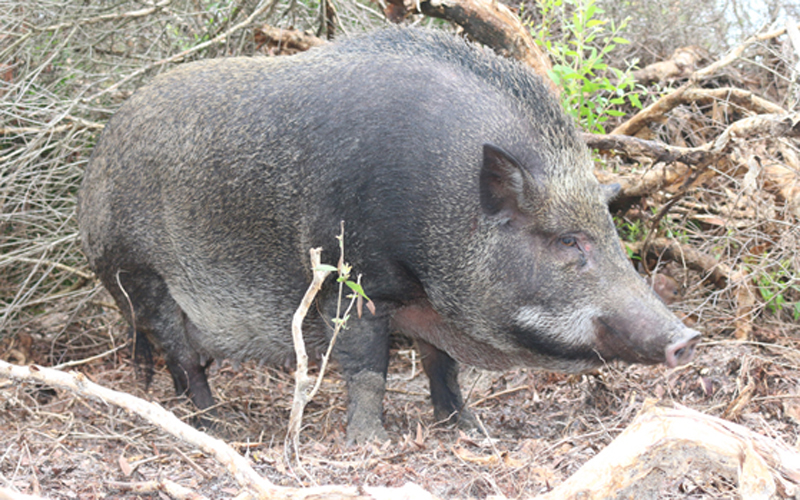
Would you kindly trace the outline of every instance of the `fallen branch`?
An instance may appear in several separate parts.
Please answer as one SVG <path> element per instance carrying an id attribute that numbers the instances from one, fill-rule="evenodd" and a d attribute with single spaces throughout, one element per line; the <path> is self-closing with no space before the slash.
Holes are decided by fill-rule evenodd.
<path id="1" fill-rule="evenodd" d="M 682 94 L 694 84 L 690 82 L 684 84 L 672 92 L 663 96 L 656 101 L 640 111 L 623 123 L 611 131 L 611 135 L 635 135 L 644 128 L 651 122 L 662 116 L 683 102 Z"/>
<path id="2" fill-rule="evenodd" d="M 680 182 L 684 182 L 694 170 L 690 167 L 697 165 L 704 165 L 726 154 L 733 145 L 733 141 L 756 136 L 765 137 L 797 137 L 800 133 L 800 113 L 783 114 L 762 114 L 741 119 L 728 126 L 715 140 L 697 147 L 687 148 L 671 146 L 655 141 L 650 141 L 623 135 L 600 135 L 584 134 L 584 139 L 590 148 L 620 152 L 632 159 L 645 163 L 664 162 L 661 166 L 647 171 L 634 177 L 619 177 L 598 171 L 597 176 L 602 183 L 619 183 L 621 187 L 619 199 L 643 197 Z"/>
<path id="3" fill-rule="evenodd" d="M 616 127 L 610 134 L 615 135 L 635 135 L 650 122 L 658 118 L 682 102 L 685 94 L 690 88 L 696 91 L 693 87 L 701 80 L 708 78 L 721 69 L 737 60 L 744 51 L 754 43 L 777 37 L 785 33 L 787 29 L 782 29 L 749 38 L 721 59 L 705 67 L 693 72 L 686 83 L 671 93 L 663 96 L 654 103 L 642 110 L 625 122 Z"/>
<path id="4" fill-rule="evenodd" d="M 518 60 L 530 67 L 546 81 L 554 93 L 559 94 L 559 89 L 549 76 L 548 71 L 553 68 L 549 58 L 535 43 L 528 30 L 517 15 L 502 3 L 490 0 L 426 0 L 416 3 L 415 7 L 422 13 L 429 16 L 448 20 L 461 26 L 470 38 L 490 47 L 503 56 Z"/>
<path id="5" fill-rule="evenodd" d="M 183 422 L 170 412 L 155 403 L 150 403 L 132 395 L 112 390 L 92 382 L 79 372 L 64 372 L 49 368 L 39 367 L 35 365 L 19 366 L 0 361 L 0 377 L 27 382 L 34 381 L 58 388 L 68 390 L 76 394 L 106 403 L 115 405 L 137 415 L 177 438 L 200 448 L 223 464 L 240 485 L 251 489 L 261 496 L 279 498 L 284 489 L 274 485 L 254 471 L 246 459 L 237 453 L 224 442 L 208 435 Z"/>
<path id="6" fill-rule="evenodd" d="M 187 443 L 197 447 L 212 456 L 226 468 L 241 486 L 254 492 L 257 498 L 275 500 L 302 500 L 306 499 L 323 500 L 411 500 L 437 500 L 434 496 L 411 482 L 399 488 L 342 486 L 333 485 L 308 488 L 293 488 L 276 486 L 253 470 L 247 460 L 222 441 L 206 434 L 184 423 L 174 415 L 157 404 L 145 401 L 132 395 L 112 390 L 91 382 L 82 373 L 61 371 L 34 365 L 22 366 L 13 365 L 0 360 L 0 377 L 28 383 L 35 382 L 72 392 L 78 395 L 108 404 L 112 404 L 141 417 L 160 429 Z M 11 496 L 12 499 L 28 499 L 28 496 Z M 0 489 L 0 496 L 5 492 Z"/>
<path id="7" fill-rule="evenodd" d="M 698 272 L 718 288 L 723 289 L 727 287 L 731 276 L 731 269 L 712 256 L 695 249 L 688 245 L 683 245 L 667 238 L 654 238 L 647 246 L 647 255 L 641 255 L 645 241 L 639 241 L 625 244 L 629 251 L 640 255 L 644 259 L 650 257 L 669 260 L 676 262 L 687 268 Z"/>
<path id="8" fill-rule="evenodd" d="M 669 145 L 658 141 L 647 140 L 632 136 L 624 135 L 599 134 L 583 133 L 583 138 L 589 148 L 604 151 L 613 151 L 617 153 L 621 153 L 626 157 L 641 163 L 671 163 L 678 162 L 686 164 L 698 164 L 704 162 L 713 155 L 709 150 L 710 146 L 690 147 L 682 147 Z"/>
<path id="9" fill-rule="evenodd" d="M 725 103 L 730 103 L 757 114 L 786 114 L 787 110 L 776 104 L 763 98 L 758 96 L 752 92 L 746 90 L 729 87 L 724 87 L 720 88 L 708 89 L 691 88 L 686 90 L 682 95 L 682 99 L 685 104 L 692 103 L 709 104 L 715 101 L 719 101 Z"/>

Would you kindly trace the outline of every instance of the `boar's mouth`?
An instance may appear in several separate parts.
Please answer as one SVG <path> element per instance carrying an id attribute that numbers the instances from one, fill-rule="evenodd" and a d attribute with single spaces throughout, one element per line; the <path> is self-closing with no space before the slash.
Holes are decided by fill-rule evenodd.
<path id="1" fill-rule="evenodd" d="M 595 347 L 566 343 L 554 339 L 543 332 L 522 327 L 518 325 L 514 325 L 510 329 L 518 344 L 528 350 L 551 358 L 572 361 L 589 361 L 594 365 L 600 364 L 603 360 Z"/>

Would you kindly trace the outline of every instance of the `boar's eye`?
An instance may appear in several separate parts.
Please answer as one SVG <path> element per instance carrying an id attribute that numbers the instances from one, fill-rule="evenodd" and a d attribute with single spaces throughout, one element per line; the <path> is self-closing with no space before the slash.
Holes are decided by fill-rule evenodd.
<path id="1" fill-rule="evenodd" d="M 559 237 L 559 242 L 563 245 L 568 247 L 572 247 L 577 246 L 577 238 L 573 236 L 567 235 Z"/>

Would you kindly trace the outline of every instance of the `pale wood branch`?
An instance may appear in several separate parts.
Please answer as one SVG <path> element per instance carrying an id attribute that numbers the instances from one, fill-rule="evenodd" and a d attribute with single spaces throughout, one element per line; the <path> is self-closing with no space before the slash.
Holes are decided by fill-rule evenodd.
<path id="1" fill-rule="evenodd" d="M 274 485 L 254 471 L 246 459 L 237 453 L 225 443 L 202 432 L 181 421 L 175 415 L 156 404 L 145 401 L 132 395 L 112 390 L 92 382 L 79 372 L 66 372 L 32 365 L 19 367 L 0 360 L 0 377 L 21 381 L 35 381 L 72 392 L 79 395 L 117 406 L 137 415 L 179 439 L 198 447 L 216 458 L 240 484 L 253 490 L 263 497 L 276 496 L 284 490 Z"/>
<path id="2" fill-rule="evenodd" d="M 274 500 L 302 500 L 306 499 L 325 500 L 437 500 L 434 496 L 411 482 L 399 488 L 342 486 L 333 485 L 310 488 L 296 488 L 276 486 L 253 470 L 247 460 L 222 441 L 206 434 L 186 424 L 159 405 L 145 401 L 132 395 L 112 390 L 91 382 L 82 373 L 66 372 L 34 365 L 18 366 L 0 360 L 0 377 L 23 382 L 36 382 L 71 392 L 103 403 L 115 405 L 141 417 L 162 430 L 185 442 L 197 447 L 212 456 L 226 468 L 241 486 L 253 492 L 256 498 Z M 8 490 L 0 490 L 0 499 L 7 498 L 14 500 L 30 500 L 34 498 Z"/>
<path id="3" fill-rule="evenodd" d="M 664 162 L 664 164 L 635 176 L 618 177 L 601 171 L 595 173 L 602 183 L 619 183 L 621 187 L 620 197 L 627 198 L 643 197 L 687 179 L 692 170 L 692 166 L 705 164 L 727 153 L 735 140 L 741 140 L 756 136 L 763 137 L 797 137 L 800 132 L 800 114 L 795 113 L 784 114 L 766 114 L 751 116 L 737 121 L 728 126 L 716 139 L 700 146 L 691 148 L 677 147 L 624 135 L 599 135 L 583 134 L 588 146 L 595 149 L 612 150 L 622 153 L 635 160 L 650 159 L 647 163 Z"/>
<path id="4" fill-rule="evenodd" d="M 658 100 L 615 128 L 610 134 L 635 135 L 650 122 L 665 114 L 683 101 L 684 95 L 691 87 L 692 91 L 697 82 L 711 76 L 722 68 L 732 63 L 739 58 L 746 49 L 757 42 L 774 38 L 785 33 L 787 29 L 784 28 L 771 32 L 753 36 L 731 51 L 719 60 L 705 67 L 693 72 L 686 83 L 671 93 L 663 96 Z"/>
<path id="5" fill-rule="evenodd" d="M 694 103 L 707 104 L 717 101 L 725 103 L 730 103 L 757 114 L 786 114 L 788 111 L 780 106 L 757 95 L 752 92 L 746 90 L 730 87 L 723 87 L 711 89 L 689 88 L 682 96 L 683 104 Z"/>
<path id="6" fill-rule="evenodd" d="M 286 439 L 287 445 L 291 440 L 296 454 L 299 446 L 299 436 L 304 410 L 310 398 L 309 391 L 314 382 L 314 378 L 308 375 L 308 357 L 302 332 L 302 323 L 316 296 L 330 272 L 320 268 L 322 248 L 314 248 L 309 251 L 310 255 L 311 267 L 313 274 L 312 280 L 300 304 L 294 314 L 291 325 L 294 348 L 296 356 L 295 385 L 293 400 Z"/>
<path id="7" fill-rule="evenodd" d="M 672 92 L 663 96 L 653 103 L 643 109 L 611 131 L 611 135 L 635 135 L 652 121 L 664 115 L 672 109 L 682 103 L 682 95 L 692 84 L 691 82 L 684 84 Z"/>

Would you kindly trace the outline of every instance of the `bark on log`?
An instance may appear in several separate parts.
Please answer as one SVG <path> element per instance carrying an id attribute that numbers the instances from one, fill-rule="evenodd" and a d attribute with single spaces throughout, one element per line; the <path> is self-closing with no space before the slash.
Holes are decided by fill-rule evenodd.
<path id="1" fill-rule="evenodd" d="M 676 49 L 670 57 L 666 60 L 654 63 L 633 72 L 633 77 L 635 81 L 646 85 L 655 82 L 663 82 L 669 80 L 680 79 L 689 77 L 703 59 L 707 58 L 707 51 L 697 46 L 690 46 Z"/>
<path id="2" fill-rule="evenodd" d="M 278 28 L 265 24 L 258 27 L 254 30 L 254 39 L 259 49 L 265 46 L 269 47 L 271 53 L 288 55 L 308 50 L 313 47 L 325 44 L 327 41 L 299 30 Z"/>
<path id="3" fill-rule="evenodd" d="M 418 3 L 421 12 L 426 15 L 449 20 L 461 26 L 469 37 L 492 48 L 501 55 L 515 59 L 529 66 L 546 81 L 555 94 L 559 94 L 559 89 L 547 74 L 552 67 L 549 58 L 535 43 L 528 30 L 517 16 L 503 4 L 490 0 L 425 0 Z"/>
<path id="4" fill-rule="evenodd" d="M 647 477 L 653 472 L 667 471 L 670 476 L 678 477 L 703 467 L 712 473 L 725 476 L 738 484 L 740 497 L 748 500 L 792 497 L 800 491 L 800 455 L 782 443 L 769 439 L 739 425 L 683 407 L 665 408 L 656 406 L 651 400 L 624 432 L 568 479 L 548 494 L 537 496 L 535 500 L 587 500 L 615 498 L 658 498 L 660 491 Z"/>

